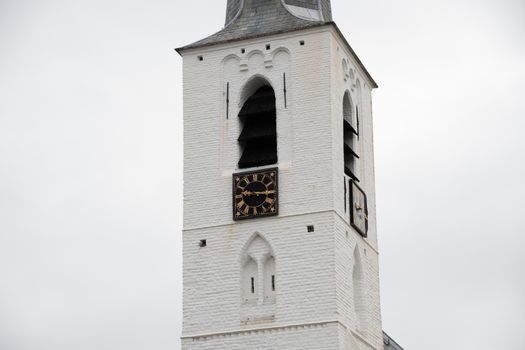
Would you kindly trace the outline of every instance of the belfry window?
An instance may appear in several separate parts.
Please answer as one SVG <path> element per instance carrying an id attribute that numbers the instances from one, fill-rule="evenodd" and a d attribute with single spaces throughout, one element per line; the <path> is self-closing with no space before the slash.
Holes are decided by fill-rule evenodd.
<path id="1" fill-rule="evenodd" d="M 344 158 L 344 173 L 358 183 L 359 180 L 357 176 L 357 163 L 359 156 L 356 151 L 357 149 L 358 137 L 358 126 L 357 115 L 354 115 L 353 111 L 353 107 L 349 92 L 347 91 L 344 96 L 343 101 L 343 126 L 344 130 L 343 134 L 344 138 L 343 140 Z"/>
<path id="2" fill-rule="evenodd" d="M 258 89 L 244 104 L 239 114 L 242 130 L 238 140 L 241 147 L 242 153 L 241 157 L 238 163 L 239 168 L 245 168 L 268 165 L 277 163 L 276 113 L 275 102 L 275 94 L 273 89 L 269 86 L 265 85 Z"/>

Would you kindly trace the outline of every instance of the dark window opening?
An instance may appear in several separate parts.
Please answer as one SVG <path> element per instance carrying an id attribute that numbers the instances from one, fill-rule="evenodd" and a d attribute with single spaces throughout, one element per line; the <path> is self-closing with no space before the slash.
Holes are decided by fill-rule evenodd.
<path id="1" fill-rule="evenodd" d="M 207 245 L 207 241 L 204 239 L 202 240 L 200 240 L 199 245 L 201 248 L 204 247 L 208 246 Z"/>
<path id="2" fill-rule="evenodd" d="M 275 275 L 272 275 L 272 291 L 275 291 Z"/>
<path id="3" fill-rule="evenodd" d="M 309 225 L 308 227 L 307 225 L 307 231 L 310 233 L 315 232 L 315 227 L 313 225 Z"/>
<path id="4" fill-rule="evenodd" d="M 266 46 L 266 50 L 270 50 L 271 46 L 272 45 L 268 44 Z"/>
<path id="5" fill-rule="evenodd" d="M 356 151 L 359 132 L 358 119 L 357 120 L 358 113 L 357 108 L 354 116 L 350 95 L 347 91 L 344 96 L 343 105 L 343 139 L 344 161 L 344 173 L 354 181 L 359 182 L 359 178 L 356 175 L 356 164 L 359 157 Z"/>
<path id="6" fill-rule="evenodd" d="M 203 56 L 198 56 L 198 60 L 201 61 L 203 61 Z"/>
<path id="7" fill-rule="evenodd" d="M 305 41 L 303 40 L 301 40 L 300 43 L 301 46 L 304 46 L 305 45 Z"/>
<path id="8" fill-rule="evenodd" d="M 251 277 L 251 293 L 254 294 L 255 292 L 255 281 L 254 277 Z"/>
<path id="9" fill-rule="evenodd" d="M 242 55 L 243 54 L 245 53 L 245 49 L 243 47 L 241 50 Z"/>
<path id="10" fill-rule="evenodd" d="M 240 135 L 238 141 L 242 148 L 242 154 L 238 164 L 240 168 L 245 168 L 268 165 L 277 163 L 276 115 L 274 90 L 269 86 L 263 86 L 258 90 L 246 101 L 239 114 L 239 117 L 242 124 L 242 130 Z"/>

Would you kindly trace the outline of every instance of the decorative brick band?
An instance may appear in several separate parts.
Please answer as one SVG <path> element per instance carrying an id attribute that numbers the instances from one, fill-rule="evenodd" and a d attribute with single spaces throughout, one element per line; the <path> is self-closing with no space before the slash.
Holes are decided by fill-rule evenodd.
<path id="1" fill-rule="evenodd" d="M 340 324 L 340 322 L 336 320 L 326 321 L 318 322 L 287 325 L 270 327 L 258 328 L 253 328 L 240 330 L 219 332 L 206 334 L 190 335 L 182 336 L 181 339 L 191 339 L 199 341 L 206 340 L 229 337 L 238 335 L 264 333 L 268 334 L 289 331 L 293 331 L 306 329 L 323 328 L 333 324 L 334 325 Z"/>

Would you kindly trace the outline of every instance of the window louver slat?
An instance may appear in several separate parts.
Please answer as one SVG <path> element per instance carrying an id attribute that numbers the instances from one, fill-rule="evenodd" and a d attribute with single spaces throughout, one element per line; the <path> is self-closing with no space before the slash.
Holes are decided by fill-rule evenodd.
<path id="1" fill-rule="evenodd" d="M 358 135 L 358 132 L 348 121 L 344 120 L 344 123 L 345 131 L 353 133 L 354 135 Z"/>
<path id="2" fill-rule="evenodd" d="M 268 138 L 275 138 L 276 132 L 275 123 L 250 123 L 244 127 L 238 139 L 238 141 L 244 142 L 248 141 L 261 139 Z"/>
<path id="3" fill-rule="evenodd" d="M 358 154 L 356 153 L 355 152 L 351 147 L 346 144 L 345 143 L 344 148 L 345 154 L 349 154 L 358 159 L 360 158 Z"/>
<path id="4" fill-rule="evenodd" d="M 345 166 L 345 174 L 355 181 L 358 182 L 359 182 L 359 180 L 355 174 L 353 174 L 353 173 L 349 168 Z"/>

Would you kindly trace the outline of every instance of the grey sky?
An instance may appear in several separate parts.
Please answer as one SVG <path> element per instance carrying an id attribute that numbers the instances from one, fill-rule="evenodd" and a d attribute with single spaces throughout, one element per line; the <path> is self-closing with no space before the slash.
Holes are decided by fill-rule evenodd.
<path id="1" fill-rule="evenodd" d="M 60 1 L 0 0 L 0 350 L 179 349 L 181 310 L 180 222 L 182 213 L 181 60 L 172 48 L 200 39 L 222 27 L 226 0 L 192 1 L 182 7 L 181 1 L 127 0 Z M 362 1 L 333 0 L 334 19 L 381 87 L 374 94 L 375 135 L 383 317 L 384 328 L 407 349 L 434 350 L 523 350 L 525 315 L 525 139 L 525 39 L 525 4 L 522 0 Z"/>

